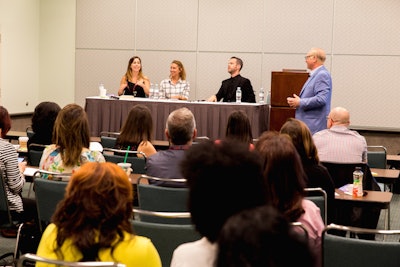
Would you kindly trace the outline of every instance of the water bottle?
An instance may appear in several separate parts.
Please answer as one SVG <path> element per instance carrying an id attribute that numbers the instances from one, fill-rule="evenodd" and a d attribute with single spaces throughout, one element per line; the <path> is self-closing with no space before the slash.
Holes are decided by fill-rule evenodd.
<path id="1" fill-rule="evenodd" d="M 264 95 L 264 91 L 263 87 L 261 87 L 259 93 L 259 102 L 260 104 L 264 104 L 265 102 Z"/>
<path id="2" fill-rule="evenodd" d="M 266 100 L 266 104 L 271 104 L 271 90 L 269 89 L 268 88 Z"/>
<path id="3" fill-rule="evenodd" d="M 154 97 L 154 85 L 152 82 L 150 85 L 149 95 L 149 99 L 153 99 Z"/>
<path id="4" fill-rule="evenodd" d="M 105 97 L 106 95 L 106 89 L 104 88 L 104 84 L 102 83 L 100 83 L 99 88 L 99 96 L 101 97 Z"/>
<path id="5" fill-rule="evenodd" d="M 353 197 L 362 197 L 363 195 L 363 172 L 361 171 L 361 167 L 356 167 L 354 172 L 353 173 L 353 191 L 352 193 Z"/>
<path id="6" fill-rule="evenodd" d="M 236 103 L 241 103 L 242 93 L 241 88 L 239 87 L 237 87 L 236 94 Z"/>
<path id="7" fill-rule="evenodd" d="M 156 82 L 154 90 L 154 94 L 153 99 L 159 99 L 159 87 L 157 83 Z"/>

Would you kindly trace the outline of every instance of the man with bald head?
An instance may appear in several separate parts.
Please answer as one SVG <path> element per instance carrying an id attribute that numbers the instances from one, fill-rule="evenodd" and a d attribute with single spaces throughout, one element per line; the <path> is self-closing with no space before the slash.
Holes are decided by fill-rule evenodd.
<path id="1" fill-rule="evenodd" d="M 321 130 L 326 129 L 326 124 L 325 119 L 330 110 L 331 100 L 332 83 L 330 74 L 324 65 L 326 57 L 324 50 L 317 48 L 311 48 L 305 57 L 305 61 L 310 72 L 310 76 L 303 86 L 303 87 L 299 95 L 294 94 L 291 96 L 287 97 L 287 102 L 289 106 L 296 109 L 295 117 L 300 120 L 306 123 L 312 133 L 313 134 Z"/>
<path id="2" fill-rule="evenodd" d="M 326 124 L 328 129 L 323 130 L 318 132 L 313 135 L 313 139 L 318 151 L 318 154 L 320 161 L 329 162 L 356 163 L 367 162 L 367 146 L 366 139 L 357 132 L 349 129 L 348 127 L 350 123 L 350 115 L 347 109 L 341 107 L 337 107 L 332 109 L 326 119 L 327 120 Z"/>

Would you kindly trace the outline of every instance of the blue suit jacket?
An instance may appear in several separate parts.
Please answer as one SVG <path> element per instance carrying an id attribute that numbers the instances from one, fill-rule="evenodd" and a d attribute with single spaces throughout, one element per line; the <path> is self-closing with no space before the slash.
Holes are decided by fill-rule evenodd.
<path id="1" fill-rule="evenodd" d="M 326 68 L 322 66 L 313 73 L 304 84 L 299 96 L 300 98 L 300 106 L 296 108 L 296 113 L 295 117 L 300 120 L 307 124 L 312 134 L 319 131 L 327 128 L 326 116 L 329 114 L 331 108 L 331 104 L 332 82 L 330 74 Z"/>

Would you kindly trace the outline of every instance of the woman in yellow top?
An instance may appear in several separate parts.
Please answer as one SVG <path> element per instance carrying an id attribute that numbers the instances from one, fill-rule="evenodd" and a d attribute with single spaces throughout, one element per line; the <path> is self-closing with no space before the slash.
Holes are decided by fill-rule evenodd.
<path id="1" fill-rule="evenodd" d="M 42 236 L 37 252 L 38 256 L 67 261 L 110 261 L 122 263 L 129 267 L 137 266 L 160 267 L 162 262 L 154 245 L 148 238 L 140 236 L 134 234 L 130 221 L 132 217 L 132 208 L 133 198 L 132 187 L 125 172 L 116 164 L 107 162 L 103 163 L 89 162 L 74 172 L 68 184 L 64 198 L 59 204 L 53 216 L 52 223 L 47 227 Z M 37 266 L 45 266 L 45 263 L 37 263 Z"/>

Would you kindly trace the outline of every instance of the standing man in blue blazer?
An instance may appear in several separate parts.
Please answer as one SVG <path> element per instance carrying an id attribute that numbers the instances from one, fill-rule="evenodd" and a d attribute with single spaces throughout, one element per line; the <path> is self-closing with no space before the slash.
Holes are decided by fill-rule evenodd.
<path id="1" fill-rule="evenodd" d="M 330 111 L 332 88 L 332 82 L 330 74 L 323 64 L 324 64 L 326 57 L 324 50 L 317 48 L 311 48 L 305 57 L 307 67 L 310 71 L 310 75 L 308 79 L 305 83 L 299 95 L 293 94 L 293 96 L 286 98 L 289 106 L 296 109 L 295 117 L 307 124 L 312 134 L 327 128 L 327 124 L 326 119 Z"/>

